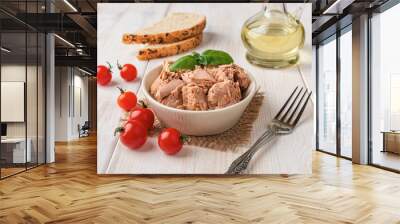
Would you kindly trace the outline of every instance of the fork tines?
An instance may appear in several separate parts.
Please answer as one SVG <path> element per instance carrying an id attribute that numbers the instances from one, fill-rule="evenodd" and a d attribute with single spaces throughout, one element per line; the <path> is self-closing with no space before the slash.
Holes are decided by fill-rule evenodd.
<path id="1" fill-rule="evenodd" d="M 302 87 L 299 89 L 298 85 L 291 94 L 287 101 L 284 104 L 277 114 L 274 119 L 275 119 L 286 124 L 287 125 L 291 126 L 295 126 L 297 124 L 301 117 L 305 109 L 312 92 L 308 92 L 306 88 Z"/>

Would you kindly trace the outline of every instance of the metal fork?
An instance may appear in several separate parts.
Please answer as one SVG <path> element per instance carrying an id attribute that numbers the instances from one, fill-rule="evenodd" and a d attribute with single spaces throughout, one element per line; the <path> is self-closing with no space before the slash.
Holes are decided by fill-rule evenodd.
<path id="1" fill-rule="evenodd" d="M 248 150 L 235 160 L 233 162 L 230 166 L 226 174 L 239 174 L 243 172 L 247 167 L 250 161 L 253 157 L 256 152 L 264 145 L 270 141 L 276 136 L 281 135 L 286 135 L 292 133 L 294 129 L 299 121 L 305 109 L 310 97 L 312 92 L 308 93 L 307 89 L 302 87 L 298 92 L 298 86 L 297 86 L 286 101 L 267 128 L 267 129 Z"/>

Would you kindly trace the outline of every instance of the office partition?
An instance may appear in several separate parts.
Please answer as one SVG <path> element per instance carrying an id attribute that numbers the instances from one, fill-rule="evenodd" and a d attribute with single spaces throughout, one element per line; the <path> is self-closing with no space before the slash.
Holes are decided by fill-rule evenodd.
<path id="1" fill-rule="evenodd" d="M 27 15 L 27 13 L 35 13 L 43 11 L 42 5 L 44 1 L 19 1 L 16 6 L 19 14 L 15 17 L 2 8 L 0 15 L 3 21 L 6 19 L 10 23 L 0 23 L 0 40 L 1 54 L 0 58 L 1 104 L 0 108 L 1 112 L 0 119 L 4 132 L 2 130 L 2 137 L 0 147 L 0 179 L 4 178 L 37 166 L 41 164 L 45 163 L 45 125 L 45 94 L 46 90 L 45 77 L 45 61 L 46 57 L 45 44 L 46 44 L 45 33 L 30 26 L 19 19 Z M 1 2 L 0 6 L 6 6 L 7 2 Z"/>

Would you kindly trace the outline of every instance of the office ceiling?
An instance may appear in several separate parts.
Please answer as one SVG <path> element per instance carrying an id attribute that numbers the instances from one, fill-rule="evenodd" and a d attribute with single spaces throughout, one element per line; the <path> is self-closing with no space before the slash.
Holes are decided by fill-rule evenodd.
<path id="1" fill-rule="evenodd" d="M 47 6 L 45 0 L 0 0 L 0 23 L 2 32 L 8 34 L 4 35 L 3 47 L 8 43 L 10 43 L 8 47 L 14 48 L 16 54 L 20 51 L 24 50 L 25 41 L 19 37 L 21 31 L 25 32 L 25 28 L 42 32 L 55 32 L 60 38 L 56 38 L 56 64 L 61 65 L 67 65 L 84 66 L 90 70 L 95 71 L 96 63 L 96 36 L 97 18 L 96 3 L 131 2 L 139 2 L 131 0 L 120 1 L 116 0 L 47 0 Z M 287 0 L 286 3 L 295 2 L 311 2 L 313 11 L 313 42 L 316 43 L 331 35 L 338 29 L 351 23 L 352 18 L 365 11 L 380 6 L 388 0 L 298 0 Z M 280 0 L 271 0 L 268 2 L 283 2 Z M 238 0 L 234 2 L 249 2 Z M 140 2 L 153 2 L 144 0 Z M 161 0 L 156 2 L 169 2 Z M 203 0 L 204 2 L 213 0 Z M 29 45 L 28 52 L 30 47 L 34 45 Z M 221 3 L 225 0 L 219 0 Z M 48 13 L 51 9 L 52 13 Z"/>

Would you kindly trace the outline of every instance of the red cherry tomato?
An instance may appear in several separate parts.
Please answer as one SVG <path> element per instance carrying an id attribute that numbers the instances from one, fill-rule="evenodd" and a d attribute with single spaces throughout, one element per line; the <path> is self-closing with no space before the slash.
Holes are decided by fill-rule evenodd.
<path id="1" fill-rule="evenodd" d="M 137 103 L 137 99 L 136 95 L 132 92 L 130 91 L 126 91 L 121 88 L 118 87 L 119 91 L 120 89 L 121 94 L 118 98 L 117 102 L 120 107 L 124 110 L 126 111 L 130 111 L 135 108 Z"/>
<path id="2" fill-rule="evenodd" d="M 135 66 L 131 64 L 126 64 L 122 66 L 117 62 L 119 70 L 120 70 L 120 74 L 123 79 L 127 81 L 132 81 L 136 79 L 137 75 L 137 70 Z"/>
<path id="3" fill-rule="evenodd" d="M 137 120 L 141 122 L 147 129 L 151 129 L 153 127 L 154 121 L 154 115 L 152 111 L 150 109 L 146 108 L 139 108 L 134 110 L 129 114 L 128 119 L 129 120 Z"/>
<path id="4" fill-rule="evenodd" d="M 127 121 L 124 125 L 123 127 L 120 127 L 115 130 L 115 133 L 119 132 L 120 134 L 120 139 L 122 143 L 126 146 L 131 149 L 137 149 L 141 147 L 146 142 L 147 138 L 147 131 L 145 127 L 141 122 L 134 120 L 132 121 Z"/>
<path id="5" fill-rule="evenodd" d="M 161 149 L 167 154 L 169 155 L 173 155 L 177 153 L 181 150 L 183 143 L 183 137 L 185 137 L 180 134 L 180 132 L 173 128 L 167 128 L 162 131 L 158 137 L 158 144 Z"/>
<path id="6" fill-rule="evenodd" d="M 110 71 L 111 66 L 109 67 L 103 65 L 99 65 L 98 67 L 97 65 L 97 83 L 101 85 L 106 85 L 111 81 L 112 77 L 111 70 Z"/>

